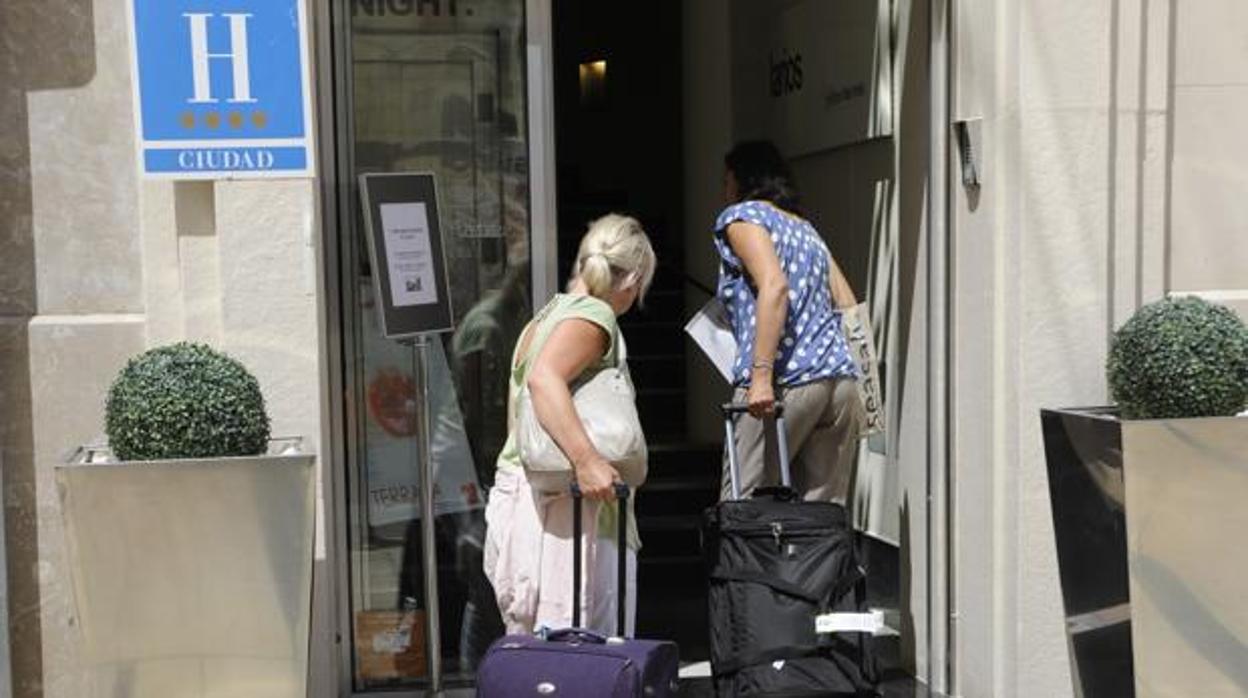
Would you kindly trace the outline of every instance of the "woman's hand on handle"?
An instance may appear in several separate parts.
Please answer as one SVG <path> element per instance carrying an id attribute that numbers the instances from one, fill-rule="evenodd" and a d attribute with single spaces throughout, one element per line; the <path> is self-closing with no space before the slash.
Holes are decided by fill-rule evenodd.
<path id="1" fill-rule="evenodd" d="M 618 472 L 607 461 L 600 456 L 596 454 L 575 465 L 575 474 L 578 486 L 582 494 L 586 499 L 600 501 L 611 500 L 615 498 L 615 484 L 621 481 Z"/>
<path id="2" fill-rule="evenodd" d="M 773 414 L 775 410 L 775 395 L 771 378 L 770 371 L 756 370 L 746 396 L 750 414 L 756 418 L 761 419 L 765 416 Z"/>

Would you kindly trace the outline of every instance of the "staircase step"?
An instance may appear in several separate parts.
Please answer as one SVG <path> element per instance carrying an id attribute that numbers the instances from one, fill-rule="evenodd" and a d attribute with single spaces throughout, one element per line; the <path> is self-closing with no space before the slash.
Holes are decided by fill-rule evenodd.
<path id="1" fill-rule="evenodd" d="M 628 361 L 629 370 L 639 391 L 652 386 L 676 390 L 684 394 L 685 368 L 685 356 L 680 353 L 639 356 L 629 356 Z"/>
<path id="2" fill-rule="evenodd" d="M 722 470 L 722 446 L 718 444 L 696 444 L 664 443 L 662 439 L 652 438 L 648 448 L 651 482 L 661 479 L 682 478 L 705 479 L 710 483 L 719 482 Z"/>
<path id="3" fill-rule="evenodd" d="M 685 429 L 685 420 L 674 423 L 656 422 L 648 420 L 644 415 L 641 419 L 643 429 L 648 439 L 654 440 L 676 438 L 683 434 Z"/>
<path id="4" fill-rule="evenodd" d="M 666 401 L 670 402 L 681 401 L 683 404 L 683 399 L 686 393 L 685 389 L 668 387 L 660 383 L 650 383 L 649 385 L 634 381 L 636 392 L 638 398 L 647 397 L 662 398 Z"/>
<path id="5" fill-rule="evenodd" d="M 631 323 L 639 321 L 654 321 L 658 320 L 679 321 L 684 318 L 684 294 L 679 285 L 659 287 L 656 279 L 656 285 L 651 288 L 647 294 L 644 306 L 635 308 L 627 315 L 621 319 L 621 325 L 627 328 Z"/>
<path id="6" fill-rule="evenodd" d="M 683 399 L 679 395 L 669 394 L 656 394 L 643 392 L 639 389 L 637 397 L 637 406 L 643 429 L 649 441 L 654 442 L 683 437 L 686 431 L 687 417 Z"/>
<path id="7" fill-rule="evenodd" d="M 703 511 L 717 502 L 719 490 L 719 480 L 702 480 L 698 487 L 684 487 L 668 489 L 656 483 L 647 483 L 638 494 L 636 506 L 638 511 L 639 524 L 651 528 L 663 528 L 696 529 L 700 522 Z M 668 521 L 668 517 L 688 522 L 678 525 L 673 521 Z M 649 518 L 651 522 L 641 522 L 642 517 Z"/>
<path id="8" fill-rule="evenodd" d="M 701 477 L 684 475 L 683 474 L 667 475 L 661 472 L 651 472 L 651 476 L 645 485 L 645 491 L 648 497 L 655 494 L 672 492 L 683 493 L 717 490 L 720 481 L 718 474 Z"/>
<path id="9" fill-rule="evenodd" d="M 668 514 L 653 514 L 647 515 L 643 514 L 642 497 L 639 493 L 637 504 L 638 528 L 642 531 L 659 531 L 675 534 L 680 533 L 699 532 L 702 510 L 690 513 Z M 646 490 L 643 486 L 642 493 Z"/>
<path id="10" fill-rule="evenodd" d="M 668 355 L 683 351 L 685 345 L 683 330 L 683 323 L 677 320 L 655 320 L 639 321 L 621 323 L 628 349 L 629 358 L 650 355 Z"/>
<path id="11" fill-rule="evenodd" d="M 700 555 L 663 555 L 656 553 L 644 554 L 639 557 L 639 564 L 649 568 L 662 567 L 671 570 L 676 570 L 681 574 L 703 573 L 705 566 L 704 558 Z"/>
<path id="12" fill-rule="evenodd" d="M 639 564 L 638 577 L 639 600 L 637 614 L 637 636 L 642 637 L 671 639 L 679 645 L 682 661 L 704 661 L 709 658 L 709 636 L 706 593 L 706 576 L 700 561 L 682 564 Z M 646 590 L 653 590 L 655 595 L 649 596 Z M 644 546 L 642 552 L 643 559 L 647 550 Z"/>
<path id="13" fill-rule="evenodd" d="M 639 558 L 639 564 L 648 564 L 651 559 L 680 559 L 695 562 L 701 559 L 701 535 L 697 528 L 681 531 L 666 530 L 658 531 L 649 530 L 643 527 L 638 533 L 643 544 L 642 554 Z"/>

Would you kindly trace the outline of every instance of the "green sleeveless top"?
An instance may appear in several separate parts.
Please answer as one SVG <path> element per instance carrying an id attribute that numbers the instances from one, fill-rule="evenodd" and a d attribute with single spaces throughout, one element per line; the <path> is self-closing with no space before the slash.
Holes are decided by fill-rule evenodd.
<path id="1" fill-rule="evenodd" d="M 513 353 L 508 394 L 508 436 L 497 461 L 497 469 L 508 471 L 523 470 L 512 420 L 514 405 L 526 380 L 531 362 L 538 355 L 553 331 L 563 320 L 581 319 L 599 326 L 607 333 L 608 347 L 603 356 L 583 373 L 581 377 L 587 377 L 600 370 L 615 366 L 620 355 L 622 338 L 619 334 L 615 313 L 608 303 L 591 295 L 571 294 L 558 294 L 535 316 L 532 326 L 532 336 L 524 356 L 520 356 L 520 350 L 529 331 L 522 331 Z M 618 517 L 617 502 L 611 501 L 601 508 L 598 524 L 599 536 L 616 539 Z M 634 506 L 635 496 L 629 498 L 628 546 L 634 550 L 640 549 L 640 539 L 637 530 Z"/>

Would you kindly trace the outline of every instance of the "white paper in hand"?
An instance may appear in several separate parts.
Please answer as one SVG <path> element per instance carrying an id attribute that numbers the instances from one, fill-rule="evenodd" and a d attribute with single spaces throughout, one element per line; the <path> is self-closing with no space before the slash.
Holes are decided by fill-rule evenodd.
<path id="1" fill-rule="evenodd" d="M 733 368 L 736 358 L 737 346 L 727 311 L 718 298 L 712 298 L 686 324 L 685 331 L 713 363 L 727 382 L 733 384 Z"/>

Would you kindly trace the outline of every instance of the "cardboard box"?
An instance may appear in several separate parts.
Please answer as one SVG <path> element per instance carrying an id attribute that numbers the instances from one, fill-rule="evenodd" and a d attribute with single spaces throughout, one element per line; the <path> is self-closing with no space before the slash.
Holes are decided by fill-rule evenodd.
<path id="1" fill-rule="evenodd" d="M 360 680 L 366 682 L 384 682 L 425 677 L 427 672 L 424 611 L 366 610 L 355 613 L 356 676 Z"/>

